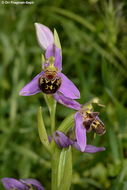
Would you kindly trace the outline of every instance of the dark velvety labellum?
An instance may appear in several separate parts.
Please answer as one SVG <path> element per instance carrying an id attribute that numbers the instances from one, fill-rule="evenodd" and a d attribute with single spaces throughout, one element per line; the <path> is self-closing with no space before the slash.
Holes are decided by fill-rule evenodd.
<path id="1" fill-rule="evenodd" d="M 106 131 L 104 124 L 102 122 L 98 117 L 99 113 L 97 112 L 92 112 L 90 110 L 86 111 L 86 112 L 84 116 L 84 119 L 83 124 L 87 131 L 87 132 L 91 132 L 92 131 L 99 135 L 103 135 Z"/>
<path id="2" fill-rule="evenodd" d="M 99 135 L 103 135 L 106 131 L 106 130 L 102 122 L 98 120 L 94 120 L 91 125 L 92 130 L 97 134 Z"/>
<path id="3" fill-rule="evenodd" d="M 83 123 L 84 127 L 86 128 L 87 132 L 91 132 L 92 131 L 91 124 L 93 120 L 89 119 L 90 120 L 85 120 Z"/>
<path id="4" fill-rule="evenodd" d="M 52 94 L 56 93 L 56 92 L 59 88 L 61 84 L 61 78 L 55 75 L 57 74 L 55 72 L 47 71 L 43 77 L 42 75 L 39 79 L 39 87 L 42 91 L 44 93 L 48 94 Z"/>

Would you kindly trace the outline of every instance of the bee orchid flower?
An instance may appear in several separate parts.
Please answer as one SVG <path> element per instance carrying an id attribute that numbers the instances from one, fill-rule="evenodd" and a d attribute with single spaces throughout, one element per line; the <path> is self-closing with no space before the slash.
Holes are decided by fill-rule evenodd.
<path id="1" fill-rule="evenodd" d="M 86 137 L 86 132 L 90 132 L 92 131 L 98 135 L 103 135 L 106 131 L 105 127 L 103 123 L 98 116 L 100 114 L 97 112 L 93 112 L 92 109 L 87 108 L 87 109 L 82 107 L 79 111 L 76 112 L 74 116 L 75 124 L 75 132 L 77 144 L 83 153 L 85 150 L 87 145 L 86 140 L 87 142 Z"/>
<path id="2" fill-rule="evenodd" d="M 43 69 L 39 74 L 34 77 L 32 81 L 27 84 L 20 92 L 20 95 L 24 96 L 28 96 L 36 94 L 40 92 L 42 92 L 46 94 L 50 94 L 60 103 L 68 107 L 78 110 L 80 109 L 80 104 L 74 99 L 79 99 L 80 97 L 80 93 L 76 86 L 61 72 L 62 68 L 62 56 L 61 49 L 55 45 L 54 37 L 52 32 L 51 32 L 49 28 L 41 24 L 35 23 L 37 37 L 39 44 L 44 51 L 45 49 L 45 60 L 42 67 Z"/>
<path id="3" fill-rule="evenodd" d="M 41 184 L 40 182 L 35 179 L 30 178 L 28 179 L 22 179 L 18 180 L 13 178 L 2 178 L 2 179 L 1 181 L 6 190 L 35 190 L 33 189 L 40 190 L 44 190 L 44 188 Z"/>
<path id="4" fill-rule="evenodd" d="M 98 135 L 103 135 L 106 131 L 104 124 L 100 119 L 99 116 L 99 112 L 96 112 L 92 111 L 92 106 L 91 104 L 91 108 L 87 108 L 82 105 L 79 106 L 83 107 L 77 111 L 74 115 L 74 121 L 75 125 L 73 130 L 73 127 L 67 134 L 67 136 L 66 136 L 62 133 L 59 131 L 55 132 L 55 133 L 53 136 L 57 144 L 61 147 L 65 147 L 71 145 L 82 152 L 91 151 L 95 152 L 97 150 L 104 150 L 104 148 L 99 149 L 93 146 L 89 145 L 87 145 L 87 134 L 85 133 L 92 132 L 93 132 L 97 134 Z M 73 138 L 72 136 L 73 134 Z"/>

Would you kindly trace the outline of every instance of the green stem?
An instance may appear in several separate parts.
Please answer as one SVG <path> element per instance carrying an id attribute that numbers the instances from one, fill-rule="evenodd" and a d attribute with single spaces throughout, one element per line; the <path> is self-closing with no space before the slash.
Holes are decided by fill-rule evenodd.
<path id="1" fill-rule="evenodd" d="M 50 116 L 51 124 L 51 133 L 53 134 L 55 130 L 55 117 L 56 109 L 56 105 L 54 105 L 50 112 Z"/>
<path id="2" fill-rule="evenodd" d="M 53 99 L 52 95 L 45 95 L 44 93 L 44 97 L 49 110 L 50 114 L 51 130 L 51 134 L 53 134 L 55 130 L 55 120 L 56 106 L 56 102 L 54 98 Z"/>
<path id="3" fill-rule="evenodd" d="M 51 178 L 51 189 L 54 190 L 58 190 L 57 179 L 58 173 L 58 169 L 59 159 L 60 151 L 57 147 L 54 141 L 55 140 L 52 140 L 51 145 L 51 149 L 52 153 L 51 158 L 51 171 L 52 169 L 51 173 L 52 171 Z M 49 110 L 50 115 L 51 129 L 51 134 L 53 134 L 55 130 L 55 120 L 56 106 L 56 102 L 52 96 L 50 95 L 45 95 L 44 93 L 44 97 Z"/>

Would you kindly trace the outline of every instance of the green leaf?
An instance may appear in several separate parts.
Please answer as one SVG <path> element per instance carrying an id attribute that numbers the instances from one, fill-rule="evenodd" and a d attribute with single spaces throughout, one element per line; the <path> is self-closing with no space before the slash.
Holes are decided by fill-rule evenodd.
<path id="1" fill-rule="evenodd" d="M 61 152 L 59 161 L 58 174 L 58 185 L 59 187 L 62 177 L 63 179 L 64 170 L 66 159 L 66 154 L 67 152 L 65 148 L 63 148 Z"/>
<path id="2" fill-rule="evenodd" d="M 39 136 L 42 143 L 49 152 L 50 150 L 50 146 L 47 133 L 45 127 L 42 115 L 42 108 L 40 107 L 39 106 L 37 114 L 38 128 Z"/>
<path id="3" fill-rule="evenodd" d="M 56 145 L 54 141 L 52 141 L 52 163 L 51 161 L 52 169 L 52 179 L 51 177 L 52 181 L 52 188 L 50 189 L 55 190 L 59 190 L 58 187 L 57 183 L 58 185 L 58 171 L 59 161 L 61 149 L 59 149 L 57 145 Z"/>
<path id="4" fill-rule="evenodd" d="M 63 120 L 63 121 L 60 125 L 57 130 L 63 132 L 67 132 L 74 124 L 74 114 L 76 113 L 73 113 L 71 114 Z"/>
<path id="5" fill-rule="evenodd" d="M 55 28 L 54 31 L 54 42 L 56 46 L 60 49 L 62 49 L 61 46 L 60 40 L 57 32 Z"/>
<path id="6" fill-rule="evenodd" d="M 69 148 L 65 149 L 65 148 L 61 151 L 59 164 L 58 171 L 58 189 L 65 190 L 69 190 L 71 185 L 72 177 L 72 158 L 71 145 Z"/>
<path id="7" fill-rule="evenodd" d="M 52 190 L 60 190 L 58 189 L 65 190 L 69 190 L 70 184 L 71 186 L 72 169 L 72 162 L 71 147 L 67 148 L 63 148 L 61 152 L 61 150 L 55 143 L 53 140 L 52 145 L 52 176 Z"/>

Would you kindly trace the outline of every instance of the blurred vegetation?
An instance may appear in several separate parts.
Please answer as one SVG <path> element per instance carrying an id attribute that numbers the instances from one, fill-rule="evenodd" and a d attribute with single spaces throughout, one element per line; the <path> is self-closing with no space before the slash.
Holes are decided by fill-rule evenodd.
<path id="1" fill-rule="evenodd" d="M 73 178 L 71 190 L 81 189 L 82 190 L 86 189 L 93 190 L 107 189 L 112 190 L 127 190 L 127 111 L 126 107 L 127 103 L 127 91 L 126 93 L 127 76 L 127 0 L 120 0 L 108 1 L 104 0 L 70 0 L 66 1 L 62 0 L 35 0 L 33 5 L 0 5 L 0 57 L 1 61 L 0 66 L 0 152 L 0 178 L 4 177 L 27 178 L 31 177 L 40 180 L 45 187 L 46 190 L 50 190 L 50 157 L 42 146 L 38 136 L 36 115 L 38 106 L 43 107 L 45 121 L 48 131 L 50 126 L 49 115 L 47 108 L 41 93 L 30 97 L 22 97 L 18 95 L 20 89 L 34 77 L 41 69 L 41 55 L 42 51 L 37 43 L 34 25 L 35 22 L 42 23 L 52 29 L 55 27 L 59 34 L 63 50 L 63 72 L 77 85 L 81 92 L 81 98 L 80 102 L 84 103 L 94 97 L 99 97 L 102 104 L 105 104 L 105 108 L 99 109 L 100 115 L 106 126 L 107 132 L 103 137 L 90 138 L 90 143 L 99 146 L 105 146 L 107 151 L 94 154 L 84 154 L 74 150 L 73 153 Z M 57 126 L 72 110 L 59 105 L 57 107 Z"/>

